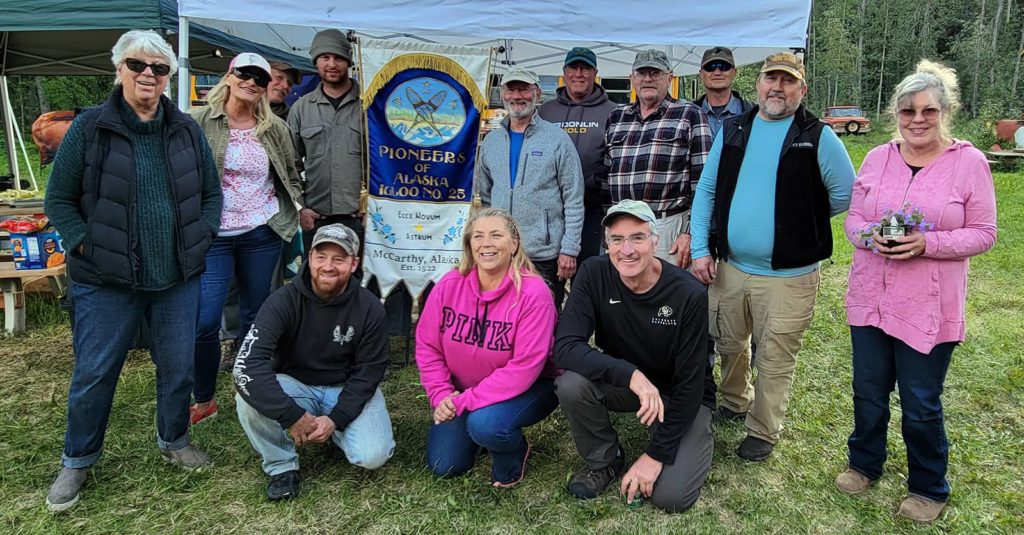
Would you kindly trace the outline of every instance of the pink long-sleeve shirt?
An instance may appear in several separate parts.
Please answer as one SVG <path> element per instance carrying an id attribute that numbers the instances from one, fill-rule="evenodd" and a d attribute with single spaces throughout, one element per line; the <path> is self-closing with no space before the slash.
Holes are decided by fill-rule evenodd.
<path id="1" fill-rule="evenodd" d="M 965 340 L 965 307 L 969 258 L 993 248 L 996 237 L 996 207 L 993 180 L 985 155 L 966 141 L 954 140 L 953 144 L 914 177 L 899 151 L 899 144 L 894 141 L 875 148 L 865 158 L 854 186 L 850 208 L 844 226 L 848 238 L 856 247 L 849 276 L 845 303 L 850 326 L 873 326 L 904 342 L 917 351 L 928 354 L 937 343 Z M 885 209 L 898 210 L 907 202 L 924 213 L 925 221 L 936 224 L 934 230 L 924 232 L 926 247 L 923 255 L 905 260 L 892 260 L 867 248 L 859 235 L 866 225 L 879 222 Z"/>
<path id="2" fill-rule="evenodd" d="M 524 275 L 518 294 L 510 276 L 506 276 L 495 290 L 482 292 L 476 270 L 463 277 L 455 269 L 445 275 L 434 287 L 420 316 L 416 334 L 416 359 L 420 372 L 421 382 L 433 408 L 454 391 L 462 392 L 453 399 L 457 415 L 511 399 L 527 391 L 540 376 L 554 377 L 558 374 L 550 358 L 557 315 L 550 291 L 539 276 Z"/>

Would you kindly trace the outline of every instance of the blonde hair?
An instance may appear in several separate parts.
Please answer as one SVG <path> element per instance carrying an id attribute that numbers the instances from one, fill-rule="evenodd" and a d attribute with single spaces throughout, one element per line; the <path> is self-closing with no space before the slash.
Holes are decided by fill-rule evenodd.
<path id="1" fill-rule="evenodd" d="M 511 277 L 517 293 L 521 290 L 522 275 L 538 276 L 534 266 L 523 250 L 521 236 L 515 221 L 508 211 L 497 208 L 486 208 L 475 211 L 465 226 L 463 237 L 463 254 L 458 268 L 461 275 L 466 276 L 476 267 L 471 247 L 471 239 L 474 225 L 478 220 L 489 217 L 499 218 L 505 223 L 505 227 L 516 244 L 516 249 L 512 254 L 510 267 Z"/>
<path id="2" fill-rule="evenodd" d="M 888 111 L 896 128 L 895 137 L 900 140 L 898 114 L 899 107 L 916 94 L 922 91 L 931 90 L 940 106 L 942 113 L 940 128 L 941 135 L 946 138 L 950 138 L 950 125 L 955 114 L 960 109 L 960 93 L 957 75 L 955 69 L 943 65 L 923 58 L 917 65 L 914 72 L 903 79 L 896 87 L 890 103 Z"/>
<path id="3" fill-rule="evenodd" d="M 213 108 L 215 112 L 223 113 L 226 104 L 230 96 L 230 87 L 226 79 L 233 74 L 228 71 L 207 94 L 207 104 Z M 266 88 L 263 88 L 264 92 L 255 107 L 254 114 L 257 123 L 255 132 L 258 137 L 265 132 L 272 126 L 275 116 L 270 107 L 269 100 Z"/>

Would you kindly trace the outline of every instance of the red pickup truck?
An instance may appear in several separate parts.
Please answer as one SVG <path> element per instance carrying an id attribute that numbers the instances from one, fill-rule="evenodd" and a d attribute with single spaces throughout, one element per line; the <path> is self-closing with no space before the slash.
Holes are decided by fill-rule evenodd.
<path id="1" fill-rule="evenodd" d="M 834 132 L 838 134 L 858 134 L 870 132 L 871 128 L 871 121 L 867 119 L 859 106 L 831 106 L 826 109 L 822 119 L 824 121 L 830 125 Z"/>

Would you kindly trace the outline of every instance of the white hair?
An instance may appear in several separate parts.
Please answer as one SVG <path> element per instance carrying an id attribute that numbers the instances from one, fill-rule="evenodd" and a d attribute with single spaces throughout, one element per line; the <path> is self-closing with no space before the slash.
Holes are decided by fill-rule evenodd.
<path id="1" fill-rule="evenodd" d="M 937 100 L 942 112 L 941 129 L 943 135 L 949 138 L 949 127 L 954 115 L 960 107 L 960 94 L 958 80 L 955 69 L 943 65 L 923 58 L 917 65 L 914 72 L 903 79 L 896 87 L 890 104 L 889 111 L 892 117 L 896 119 L 899 107 L 904 104 L 916 94 L 922 91 L 931 91 Z M 899 124 L 895 119 L 893 124 Z"/>
<path id="2" fill-rule="evenodd" d="M 178 61 L 172 48 L 162 36 L 153 30 L 132 30 L 125 33 L 120 37 L 111 50 L 112 56 L 111 60 L 116 69 L 133 53 L 140 53 L 148 55 L 161 57 L 171 67 L 170 76 L 174 75 L 178 68 Z M 120 83 L 119 78 L 114 83 Z"/>

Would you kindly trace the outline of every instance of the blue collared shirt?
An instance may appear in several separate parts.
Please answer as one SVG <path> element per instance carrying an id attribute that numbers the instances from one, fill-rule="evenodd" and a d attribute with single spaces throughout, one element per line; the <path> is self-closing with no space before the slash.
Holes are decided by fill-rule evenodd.
<path id="1" fill-rule="evenodd" d="M 706 113 L 711 131 L 712 139 L 716 136 L 724 123 L 725 120 L 731 117 L 737 116 L 743 113 L 743 103 L 741 99 L 737 98 L 735 94 L 730 94 L 730 101 L 721 110 L 716 113 L 705 97 L 701 103 L 703 109 Z"/>

